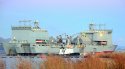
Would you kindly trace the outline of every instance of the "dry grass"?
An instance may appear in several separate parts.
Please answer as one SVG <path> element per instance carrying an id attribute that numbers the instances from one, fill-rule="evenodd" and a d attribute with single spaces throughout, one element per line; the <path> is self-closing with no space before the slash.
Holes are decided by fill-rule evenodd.
<path id="1" fill-rule="evenodd" d="M 27 60 L 23 59 L 19 60 L 19 61 L 17 65 L 17 69 L 33 69 L 32 66 L 31 62 Z"/>
<path id="2" fill-rule="evenodd" d="M 3 60 L 1 58 L 0 60 L 0 69 L 5 69 L 5 64 Z"/>
<path id="3" fill-rule="evenodd" d="M 55 56 L 51 55 L 47 56 L 44 62 L 41 62 L 40 67 L 40 69 L 125 69 L 125 53 L 111 53 L 109 54 L 104 54 L 94 55 L 87 57 L 87 58 L 76 61 L 76 62 L 71 60 L 70 58 L 65 59 L 65 58 L 59 56 Z M 19 59 L 18 63 L 17 64 L 17 69 L 36 69 L 31 65 L 33 65 L 32 62 L 25 59 Z M 3 61 L 4 60 L 0 60 L 0 69 L 5 69 L 5 65 Z"/>
<path id="4" fill-rule="evenodd" d="M 114 65 L 114 69 L 125 69 L 125 53 L 117 53 L 112 55 L 112 59 L 113 59 L 115 64 Z"/>
<path id="5" fill-rule="evenodd" d="M 103 54 L 90 56 L 85 59 L 79 60 L 81 61 L 73 62 L 73 61 L 69 59 L 65 60 L 64 58 L 57 56 L 48 56 L 46 61 L 45 62 L 41 64 L 41 69 L 125 69 L 125 53 L 111 53 L 109 54 Z"/>
<path id="6" fill-rule="evenodd" d="M 73 65 L 72 66 L 72 61 L 71 60 L 65 61 L 65 59 L 61 57 L 57 56 L 55 56 L 49 55 L 51 56 L 47 56 L 47 60 L 43 63 L 41 65 L 41 69 L 71 69 Z"/>

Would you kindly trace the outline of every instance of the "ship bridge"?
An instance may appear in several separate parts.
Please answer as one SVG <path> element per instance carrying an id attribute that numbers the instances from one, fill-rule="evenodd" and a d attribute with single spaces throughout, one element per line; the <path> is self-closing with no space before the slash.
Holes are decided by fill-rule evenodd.
<path id="1" fill-rule="evenodd" d="M 79 42 L 80 40 L 80 43 L 88 45 L 104 45 L 104 46 L 108 45 L 112 45 L 112 30 L 108 29 L 106 29 L 102 26 L 106 26 L 103 24 L 96 25 L 94 24 L 90 24 L 89 26 L 89 30 L 84 32 L 79 33 L 78 37 L 79 36 L 80 37 Z M 72 41 L 77 42 L 77 37 Z M 99 26 L 97 29 L 96 26 Z"/>
<path id="2" fill-rule="evenodd" d="M 36 39 L 49 40 L 49 35 L 47 30 L 43 29 L 42 30 L 39 26 L 39 22 L 37 21 L 34 22 L 34 26 L 29 25 L 25 24 L 31 22 L 30 20 L 26 21 L 26 20 L 22 21 L 18 21 L 21 23 L 24 23 L 24 25 L 17 26 L 13 26 L 11 27 L 12 31 L 12 39 L 15 38 L 13 39 L 18 41 L 17 42 L 27 41 L 29 43 L 35 43 L 36 41 Z"/>

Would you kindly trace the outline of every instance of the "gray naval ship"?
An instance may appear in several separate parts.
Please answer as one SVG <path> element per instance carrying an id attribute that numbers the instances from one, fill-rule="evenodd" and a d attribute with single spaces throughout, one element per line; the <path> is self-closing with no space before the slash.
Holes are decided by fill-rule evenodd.
<path id="1" fill-rule="evenodd" d="M 78 55 L 84 54 L 84 55 L 88 53 L 103 53 L 114 52 L 117 46 L 118 45 L 113 45 L 112 40 L 112 30 L 102 29 L 101 27 L 104 25 L 100 24 L 98 25 L 99 27 L 99 29 L 94 28 L 97 26 L 96 24 L 90 24 L 89 26 L 89 30 L 84 32 L 80 32 L 76 34 L 70 36 L 65 34 L 61 35 L 58 36 L 54 38 L 55 37 L 50 37 L 48 31 L 39 27 L 39 23 L 40 22 L 36 21 L 34 22 L 34 26 L 28 25 L 14 26 L 11 27 L 12 32 L 12 36 L 10 41 L 7 43 L 3 43 L 3 46 L 5 51 L 7 55 L 31 55 L 48 54 L 56 54 L 60 55 L 67 54 L 80 54 Z M 28 22 L 26 21 L 19 21 L 22 22 Z M 29 22 L 31 22 L 30 20 Z"/>

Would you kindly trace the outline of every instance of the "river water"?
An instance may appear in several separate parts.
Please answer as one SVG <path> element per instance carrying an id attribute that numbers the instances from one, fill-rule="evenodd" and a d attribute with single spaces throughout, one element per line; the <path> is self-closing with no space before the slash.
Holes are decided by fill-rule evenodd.
<path id="1" fill-rule="evenodd" d="M 46 59 L 43 59 L 39 57 L 34 57 L 22 56 L 24 57 L 20 56 L 1 56 L 0 59 L 3 60 L 4 64 L 5 64 L 5 68 L 8 69 L 17 69 L 17 65 L 20 61 L 21 60 L 25 60 L 31 62 L 33 69 L 40 69 L 40 66 L 41 62 L 42 62 Z"/>

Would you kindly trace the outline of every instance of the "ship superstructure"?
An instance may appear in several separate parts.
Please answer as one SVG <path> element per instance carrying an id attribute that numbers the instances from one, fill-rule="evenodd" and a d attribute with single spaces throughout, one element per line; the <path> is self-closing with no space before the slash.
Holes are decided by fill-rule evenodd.
<path id="1" fill-rule="evenodd" d="M 62 35 L 57 36 L 57 38 L 54 38 L 50 37 L 48 31 L 39 27 L 39 22 L 37 21 L 35 21 L 33 27 L 29 25 L 17 26 L 13 26 L 11 27 L 12 33 L 12 38 L 10 42 L 8 43 L 4 43 L 4 45 L 5 51 L 7 55 L 13 54 L 15 55 L 20 54 L 18 55 L 27 54 L 35 54 L 33 55 L 42 54 L 74 54 L 92 53 L 105 52 L 113 52 L 116 48 L 117 46 L 112 44 L 112 30 L 101 29 L 100 24 L 100 29 L 96 29 L 95 28 L 95 24 L 90 24 L 89 26 L 89 30 L 85 32 L 81 32 L 76 35 L 75 37 L 71 36 L 65 35 L 65 37 L 62 37 Z"/>
<path id="2" fill-rule="evenodd" d="M 104 52 L 112 52 L 116 49 L 117 45 L 113 45 L 112 40 L 112 30 L 105 29 L 103 26 L 105 25 L 103 24 L 99 24 L 98 26 L 100 27 L 98 29 L 96 28 L 97 24 L 90 24 L 89 26 L 89 30 L 88 31 L 79 33 L 79 39 L 81 39 L 81 44 L 85 45 L 86 47 L 84 49 L 85 52 L 97 52 L 95 53 L 99 52 L 97 53 Z"/>

